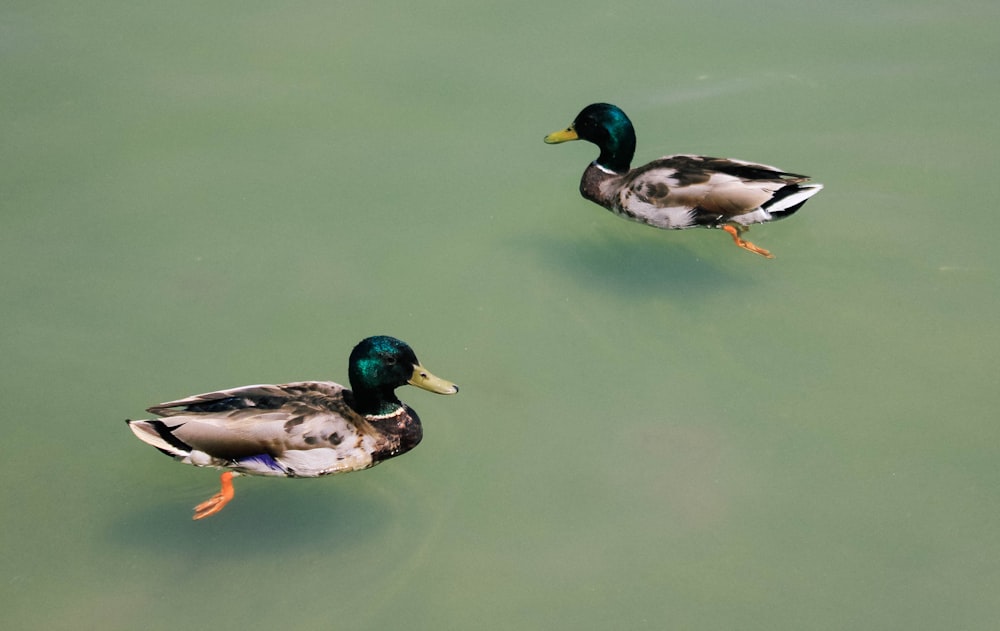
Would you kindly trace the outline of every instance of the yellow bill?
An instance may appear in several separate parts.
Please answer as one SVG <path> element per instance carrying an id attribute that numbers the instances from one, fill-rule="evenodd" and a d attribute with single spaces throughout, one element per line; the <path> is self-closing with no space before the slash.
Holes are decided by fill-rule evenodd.
<path id="1" fill-rule="evenodd" d="M 551 133 L 544 138 L 544 142 L 548 144 L 556 144 L 580 139 L 572 125 L 565 129 Z"/>
<path id="2" fill-rule="evenodd" d="M 413 373 L 408 383 L 417 387 L 433 392 L 441 394 L 456 394 L 459 390 L 457 385 L 453 383 L 437 377 L 425 369 L 419 363 L 414 366 Z"/>

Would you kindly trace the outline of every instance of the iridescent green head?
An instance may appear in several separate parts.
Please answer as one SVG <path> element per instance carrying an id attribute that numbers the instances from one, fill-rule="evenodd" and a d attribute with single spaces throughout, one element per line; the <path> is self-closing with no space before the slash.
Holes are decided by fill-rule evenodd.
<path id="1" fill-rule="evenodd" d="M 388 413 L 399 407 L 399 402 L 394 393 L 395 388 L 408 384 L 441 394 L 456 394 L 459 386 L 435 376 L 422 367 L 410 346 L 398 339 L 388 336 L 374 336 L 362 340 L 353 350 L 349 359 L 349 377 L 356 406 L 359 412 L 370 414 Z"/>
<path id="2" fill-rule="evenodd" d="M 596 162 L 599 166 L 616 173 L 624 173 L 628 171 L 635 151 L 636 138 L 633 125 L 625 113 L 614 104 L 596 103 L 588 106 L 581 111 L 568 128 L 548 135 L 544 139 L 546 143 L 553 144 L 579 139 L 591 142 L 598 146 L 601 152 Z"/>

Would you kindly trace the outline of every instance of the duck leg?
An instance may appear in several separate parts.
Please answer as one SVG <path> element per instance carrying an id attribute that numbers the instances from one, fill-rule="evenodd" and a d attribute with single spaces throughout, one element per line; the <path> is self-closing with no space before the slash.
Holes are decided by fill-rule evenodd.
<path id="1" fill-rule="evenodd" d="M 199 520 L 219 512 L 234 496 L 234 488 L 232 482 L 232 478 L 236 475 L 228 470 L 220 475 L 221 485 L 221 490 L 210 498 L 195 507 L 195 511 L 194 520 Z"/>
<path id="2" fill-rule="evenodd" d="M 770 259 L 775 257 L 767 250 L 759 247 L 748 241 L 742 239 L 741 235 L 746 229 L 732 224 L 725 224 L 720 227 L 731 235 L 736 245 L 751 252 L 756 253 Z"/>

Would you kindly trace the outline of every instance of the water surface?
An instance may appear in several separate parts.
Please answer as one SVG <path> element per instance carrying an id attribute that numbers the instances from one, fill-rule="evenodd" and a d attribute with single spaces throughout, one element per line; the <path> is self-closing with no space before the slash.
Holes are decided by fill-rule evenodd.
<path id="1" fill-rule="evenodd" d="M 0 12 L 3 92 L 0 249 L 3 415 L 2 609 L 9 629 L 338 628 L 367 629 L 992 629 L 1000 613 L 997 388 L 998 267 L 988 181 L 998 158 L 996 3 L 877 2 L 664 5 L 653 2 L 597 3 L 247 4 L 8 3 Z M 366 472 L 322 480 L 240 479 L 234 504 L 205 522 L 190 522 L 190 508 L 215 490 L 217 474 L 172 462 L 135 440 L 122 423 L 152 403 L 239 384 L 346 378 L 346 357 L 357 340 L 379 332 L 407 339 L 430 370 L 463 386 L 456 398 L 400 391 L 425 421 L 425 443 L 410 454 Z M 791 220 L 753 228 L 750 237 L 777 255 L 772 262 L 740 250 L 718 231 L 662 232 L 625 222 L 578 197 L 578 176 L 597 151 L 584 143 L 548 147 L 540 140 L 598 99 L 621 105 L 637 124 L 639 162 L 668 153 L 702 153 L 761 161 L 812 175 L 827 188 Z"/>

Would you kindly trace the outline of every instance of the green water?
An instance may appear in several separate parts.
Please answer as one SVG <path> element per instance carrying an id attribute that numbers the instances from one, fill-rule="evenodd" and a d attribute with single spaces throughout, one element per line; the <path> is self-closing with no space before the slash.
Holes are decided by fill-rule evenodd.
<path id="1" fill-rule="evenodd" d="M 994 629 L 1000 616 L 1000 488 L 996 319 L 1000 300 L 992 171 L 999 162 L 1000 6 L 995 1 L 748 2 L 266 3 L 6 2 L 0 9 L 0 282 L 2 288 L 0 603 L 6 629 L 861 629 Z M 216 490 L 216 473 L 174 463 L 136 440 L 122 423 L 149 405 L 197 392 L 253 383 L 346 378 L 346 357 L 357 340 L 381 332 L 407 340 L 427 368 L 463 387 L 456 398 L 400 390 L 425 421 L 425 442 L 411 453 L 366 472 L 319 480 L 239 479 L 235 501 L 219 515 L 195 524 L 190 508 Z M 598 99 L 622 105 L 637 125 L 639 164 L 667 153 L 701 153 L 755 160 L 810 174 L 827 187 L 790 220 L 753 228 L 749 238 L 777 255 L 772 262 L 740 250 L 720 231 L 664 232 L 628 223 L 578 197 L 578 177 L 597 149 L 584 143 L 547 147 L 541 139 Z"/>

